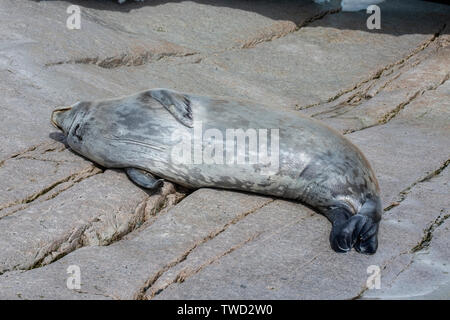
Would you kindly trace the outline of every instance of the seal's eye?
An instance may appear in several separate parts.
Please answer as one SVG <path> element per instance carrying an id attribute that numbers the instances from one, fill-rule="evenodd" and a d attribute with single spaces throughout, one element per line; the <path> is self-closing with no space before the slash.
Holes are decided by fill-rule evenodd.
<path id="1" fill-rule="evenodd" d="M 73 132 L 73 136 L 75 136 L 78 140 L 82 141 L 83 140 L 81 135 L 80 132 L 80 126 L 81 125 L 77 124 L 74 129 Z"/>

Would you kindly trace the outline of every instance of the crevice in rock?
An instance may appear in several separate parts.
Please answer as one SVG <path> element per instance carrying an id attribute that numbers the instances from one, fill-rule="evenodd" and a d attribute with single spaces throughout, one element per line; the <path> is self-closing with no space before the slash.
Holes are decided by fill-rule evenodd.
<path id="1" fill-rule="evenodd" d="M 437 169 L 432 172 L 428 174 L 424 177 L 416 181 L 406 188 L 400 192 L 398 196 L 397 195 L 397 200 L 393 202 L 385 208 L 384 207 L 384 212 L 387 212 L 396 207 L 402 202 L 406 199 L 407 196 L 411 191 L 413 187 L 420 183 L 426 182 L 439 175 L 442 171 L 446 169 L 450 163 L 450 159 L 448 159 Z"/>
<path id="2" fill-rule="evenodd" d="M 42 267 L 56 261 L 60 259 L 69 253 L 81 247 L 81 236 L 84 232 L 95 220 L 94 220 L 73 230 L 69 233 L 65 235 L 61 238 L 40 249 L 36 254 L 34 263 L 21 269 L 30 270 Z"/>
<path id="3" fill-rule="evenodd" d="M 341 8 L 337 8 L 335 9 L 331 9 L 320 12 L 317 14 L 300 23 L 290 22 L 277 22 L 276 25 L 272 25 L 270 29 L 262 35 L 253 39 L 248 40 L 238 47 L 234 47 L 231 49 L 246 49 L 253 48 L 260 44 L 265 42 L 269 42 L 286 36 L 299 30 L 304 27 L 314 22 L 323 18 L 328 15 L 335 14 L 341 12 Z M 272 30 L 277 29 L 279 30 Z"/>
<path id="4" fill-rule="evenodd" d="M 246 244 L 252 241 L 262 233 L 260 232 L 233 246 L 227 250 L 216 256 L 210 259 L 204 263 L 194 269 L 188 269 L 186 268 L 181 271 L 170 281 L 166 283 L 162 286 L 155 288 L 149 287 L 146 292 L 145 298 L 150 300 L 160 293 L 173 284 L 178 283 L 182 283 L 188 278 L 196 274 L 202 270 L 206 267 L 216 262 L 225 256 L 242 247 Z"/>
<path id="5" fill-rule="evenodd" d="M 437 84 L 417 91 L 406 101 L 400 104 L 393 110 L 383 116 L 378 122 L 378 124 L 384 124 L 388 122 L 398 115 L 401 110 L 402 110 L 420 95 L 422 95 L 426 92 L 435 90 L 445 83 L 450 77 L 450 73 L 447 73 L 441 81 Z"/>
<path id="6" fill-rule="evenodd" d="M 429 226 L 429 227 L 424 230 L 424 234 L 422 238 L 416 246 L 409 250 L 402 252 L 388 260 L 383 266 L 380 270 L 385 270 L 389 264 L 399 257 L 406 254 L 411 255 L 409 263 L 404 264 L 403 268 L 402 268 L 388 284 L 384 284 L 384 287 L 391 287 L 398 277 L 410 267 L 414 263 L 415 255 L 422 250 L 428 248 L 431 243 L 433 236 L 434 231 L 440 226 L 449 218 L 450 218 L 450 214 L 441 213 Z M 364 286 L 360 292 L 350 300 L 356 300 L 362 298 L 363 296 L 369 289 L 367 286 Z"/>
<path id="7" fill-rule="evenodd" d="M 387 261 L 386 261 L 380 269 L 380 272 L 382 272 L 382 270 L 385 270 L 389 264 L 399 257 L 406 254 L 409 254 L 409 249 L 408 251 L 404 251 L 392 257 Z M 367 284 L 364 284 L 359 293 L 353 297 L 352 297 L 347 300 L 357 300 L 362 298 L 365 292 L 366 292 L 370 289 L 367 286 Z M 391 283 L 389 285 L 393 283 L 391 281 Z"/>
<path id="8" fill-rule="evenodd" d="M 406 101 L 404 101 L 399 104 L 393 109 L 388 112 L 378 119 L 376 123 L 370 125 L 355 129 L 348 129 L 343 132 L 343 134 L 348 134 L 377 126 L 386 124 L 393 119 L 408 105 L 416 99 L 426 93 L 426 92 L 435 90 L 448 81 L 450 77 L 450 73 L 447 73 L 441 81 L 435 85 L 429 86 L 425 88 L 421 88 L 408 97 Z"/>
<path id="9" fill-rule="evenodd" d="M 433 236 L 434 231 L 446 221 L 450 216 L 450 214 L 444 214 L 444 212 L 440 212 L 442 213 L 436 218 L 434 222 L 431 223 L 429 227 L 424 230 L 424 235 L 420 241 L 416 246 L 411 249 L 411 253 L 415 253 L 424 249 L 428 248 L 431 243 Z"/>
<path id="10" fill-rule="evenodd" d="M 340 108 L 350 105 L 358 105 L 363 101 L 372 98 L 381 92 L 384 87 L 385 87 L 399 75 L 394 75 L 394 71 L 398 70 L 405 67 L 406 63 L 423 51 L 439 39 L 446 27 L 445 23 L 434 35 L 414 49 L 407 55 L 399 60 L 387 65 L 373 73 L 366 79 L 356 84 L 349 88 L 340 91 L 335 95 L 324 101 L 304 106 L 297 106 L 295 110 L 304 110 L 336 102 L 336 105 L 330 106 L 332 108 L 310 115 L 313 117 L 318 115 L 335 111 Z M 391 79 L 388 78 L 375 92 L 370 92 L 371 89 L 377 86 L 377 82 L 381 79 L 393 75 Z M 421 62 L 420 59 L 411 63 L 412 68 Z M 341 97 L 345 99 L 342 101 L 338 101 Z"/>
<path id="11" fill-rule="evenodd" d="M 236 217 L 226 224 L 221 228 L 212 232 L 205 237 L 196 242 L 181 255 L 166 265 L 147 280 L 141 288 L 137 290 L 134 296 L 134 299 L 139 300 L 145 299 L 145 294 L 148 289 L 166 272 L 170 269 L 177 265 L 186 260 L 189 255 L 199 246 L 218 236 L 220 234 L 226 230 L 232 225 L 236 224 L 250 214 L 253 213 L 269 204 L 276 199 L 270 199 L 263 204 L 241 214 Z"/>
<path id="12" fill-rule="evenodd" d="M 55 145 L 57 143 L 55 142 L 47 142 L 47 141 L 29 147 L 21 151 L 12 154 L 8 157 L 1 161 L 0 162 L 0 169 L 7 161 L 15 159 L 22 159 L 41 160 L 43 161 L 47 159 L 41 159 L 35 158 L 32 156 L 28 156 L 27 153 L 30 153 L 37 150 L 37 149 L 41 147 L 47 146 L 41 153 L 40 151 L 40 155 L 43 155 L 49 152 L 56 151 L 62 151 L 66 149 L 67 148 L 63 145 L 59 146 Z M 60 161 L 60 163 L 64 162 L 65 161 Z M 57 162 L 57 159 L 53 161 Z M 53 160 L 48 160 L 51 161 Z"/>
<path id="13" fill-rule="evenodd" d="M 15 153 L 4 159 L 0 161 L 0 169 L 6 162 L 7 161 L 16 158 L 29 152 L 31 152 L 35 150 L 39 147 L 47 144 L 51 144 L 48 142 L 44 142 L 42 143 L 41 143 L 31 146 L 28 148 L 19 152 Z"/>
<path id="14" fill-rule="evenodd" d="M 185 57 L 192 56 L 198 54 L 197 52 L 177 52 L 155 53 L 148 51 L 143 51 L 145 52 L 135 54 L 131 53 L 125 53 L 117 55 L 104 58 L 96 57 L 86 57 L 54 62 L 45 64 L 46 67 L 67 64 L 82 64 L 95 65 L 101 68 L 112 69 L 122 67 L 139 66 L 154 62 L 159 61 L 165 58 L 174 57 Z"/>
<path id="15" fill-rule="evenodd" d="M 78 183 L 86 179 L 95 175 L 103 172 L 102 170 L 95 166 L 92 165 L 87 168 L 67 176 L 61 179 L 23 199 L 18 200 L 0 207 L 0 211 L 10 208 L 14 206 L 20 206 L 13 210 L 2 215 L 0 218 L 1 219 L 5 217 L 10 216 L 17 212 L 25 209 L 31 205 L 35 201 L 46 195 L 49 195 L 42 201 L 46 201 L 54 198 L 60 194 L 73 186 Z M 61 188 L 50 194 L 49 193 L 64 183 L 68 183 L 68 185 Z"/>
<path id="16" fill-rule="evenodd" d="M 149 206 L 149 201 L 146 202 L 145 213 L 145 218 L 142 222 L 138 223 L 133 231 L 127 234 L 124 234 L 121 238 L 116 240 L 116 241 L 124 239 L 125 240 L 130 240 L 136 237 L 140 233 L 149 227 L 154 223 L 162 216 L 166 215 L 170 210 L 173 207 L 180 203 L 183 199 L 189 195 L 188 191 L 182 187 L 177 185 L 173 185 L 174 189 L 173 193 L 169 193 L 164 199 L 162 203 L 158 204 L 151 203 Z"/>
<path id="17" fill-rule="evenodd" d="M 431 243 L 434 231 L 441 225 L 449 218 L 450 218 L 450 214 L 445 214 L 442 212 L 424 231 L 424 235 L 417 245 L 412 248 L 398 254 L 393 257 L 384 263 L 381 270 L 385 270 L 388 265 L 393 261 L 402 255 L 407 254 L 413 254 L 427 248 Z M 450 159 L 448 159 L 444 164 L 434 171 L 417 181 L 412 184 L 407 188 L 399 194 L 400 200 L 390 205 L 383 210 L 386 212 L 397 206 L 404 200 L 413 187 L 420 183 L 428 181 L 439 175 L 442 171 L 446 169 L 450 163 Z M 365 285 L 360 292 L 350 300 L 360 299 L 368 289 Z M 397 277 L 409 267 L 413 262 L 414 256 L 409 263 L 398 273 L 396 277 Z"/>
<path id="18" fill-rule="evenodd" d="M 60 165 L 64 163 L 74 163 L 77 161 L 59 160 L 53 159 L 39 158 L 32 156 L 21 156 L 16 158 L 17 159 L 23 159 L 39 161 L 47 162 L 51 162 L 57 164 L 55 165 Z"/>
<path id="19" fill-rule="evenodd" d="M 103 238 L 95 231 L 99 229 L 97 225 L 102 224 L 100 217 L 96 217 L 82 225 L 76 227 L 58 239 L 48 244 L 42 248 L 36 253 L 32 263 L 18 265 L 11 268 L 2 270 L 0 275 L 12 271 L 36 269 L 53 263 L 80 248 L 92 245 L 93 241 L 89 235 L 95 234 L 98 237 L 96 245 L 103 246 L 107 246 L 119 241 L 124 237 L 137 229 L 146 221 L 151 217 L 154 217 L 160 210 L 167 209 L 181 201 L 182 197 L 176 197 L 174 201 L 168 197 L 177 192 L 171 183 L 166 183 L 158 194 L 148 196 L 135 207 L 132 219 L 128 220 L 126 226 L 121 225 L 122 229 L 118 230 L 114 233 Z M 149 203 L 153 207 L 149 213 Z"/>
<path id="20" fill-rule="evenodd" d="M 131 234 L 138 233 L 145 229 L 155 222 L 161 215 L 166 213 L 173 207 L 179 203 L 185 196 L 185 194 L 178 191 L 175 185 L 171 183 L 165 183 L 159 194 L 150 195 L 145 201 L 138 205 L 133 216 L 135 218 L 130 221 L 128 228 L 125 232 L 119 232 L 106 241 L 101 244 L 103 246 L 108 246 L 125 238 L 127 239 Z M 141 204 L 143 206 L 142 211 L 140 208 Z M 137 210 L 141 214 L 136 214 Z"/>

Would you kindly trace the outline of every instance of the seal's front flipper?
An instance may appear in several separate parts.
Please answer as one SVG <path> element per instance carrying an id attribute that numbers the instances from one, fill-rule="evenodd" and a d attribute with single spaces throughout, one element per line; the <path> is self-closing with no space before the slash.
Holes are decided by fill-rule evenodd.
<path id="1" fill-rule="evenodd" d="M 134 168 L 126 168 L 125 170 L 127 174 L 128 177 L 135 183 L 143 188 L 155 190 L 159 188 L 163 185 L 163 179 L 157 179 L 152 175 L 146 171 Z"/>
<path id="2" fill-rule="evenodd" d="M 155 89 L 149 91 L 152 98 L 153 98 L 163 105 L 176 119 L 184 125 L 188 127 L 193 127 L 193 115 L 191 106 L 191 102 L 187 96 L 183 94 L 173 91 L 165 89 Z"/>

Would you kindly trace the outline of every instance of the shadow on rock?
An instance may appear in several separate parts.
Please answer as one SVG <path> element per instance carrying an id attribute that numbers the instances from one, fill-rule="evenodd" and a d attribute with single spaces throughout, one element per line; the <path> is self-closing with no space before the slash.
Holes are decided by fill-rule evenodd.
<path id="1" fill-rule="evenodd" d="M 357 30 L 396 35 L 409 34 L 425 34 L 436 33 L 446 23 L 450 20 L 450 8 L 444 0 L 387 0 L 379 5 L 381 9 L 382 28 L 378 30 L 368 30 L 366 23 L 369 16 L 365 11 L 353 12 L 340 12 L 325 20 L 318 19 L 308 26 L 325 27 L 340 29 Z M 251 1 L 225 0 L 193 0 L 191 1 L 201 5 L 219 7 L 226 7 L 238 10 L 253 12 L 275 20 L 291 21 L 295 23 L 300 24 L 305 11 L 318 12 L 326 12 L 340 7 L 340 0 L 332 0 L 324 5 L 319 5 L 310 0 Z M 67 1 L 68 5 L 75 4 L 81 7 L 101 11 L 115 11 L 127 13 L 146 7 L 155 7 L 171 3 L 183 3 L 183 0 L 146 0 L 137 2 L 130 0 L 120 4 L 115 0 L 79 0 L 75 1 Z M 32 0 L 38 2 L 43 2 L 39 0 Z"/>

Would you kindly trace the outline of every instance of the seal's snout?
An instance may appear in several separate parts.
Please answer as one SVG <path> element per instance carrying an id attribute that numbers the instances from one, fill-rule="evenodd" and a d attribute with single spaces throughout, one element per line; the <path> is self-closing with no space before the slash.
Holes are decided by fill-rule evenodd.
<path id="1" fill-rule="evenodd" d="M 72 108 L 73 107 L 65 107 L 56 109 L 52 112 L 51 119 L 51 123 L 57 128 L 61 130 L 65 133 L 68 131 L 67 121 L 69 112 Z"/>

